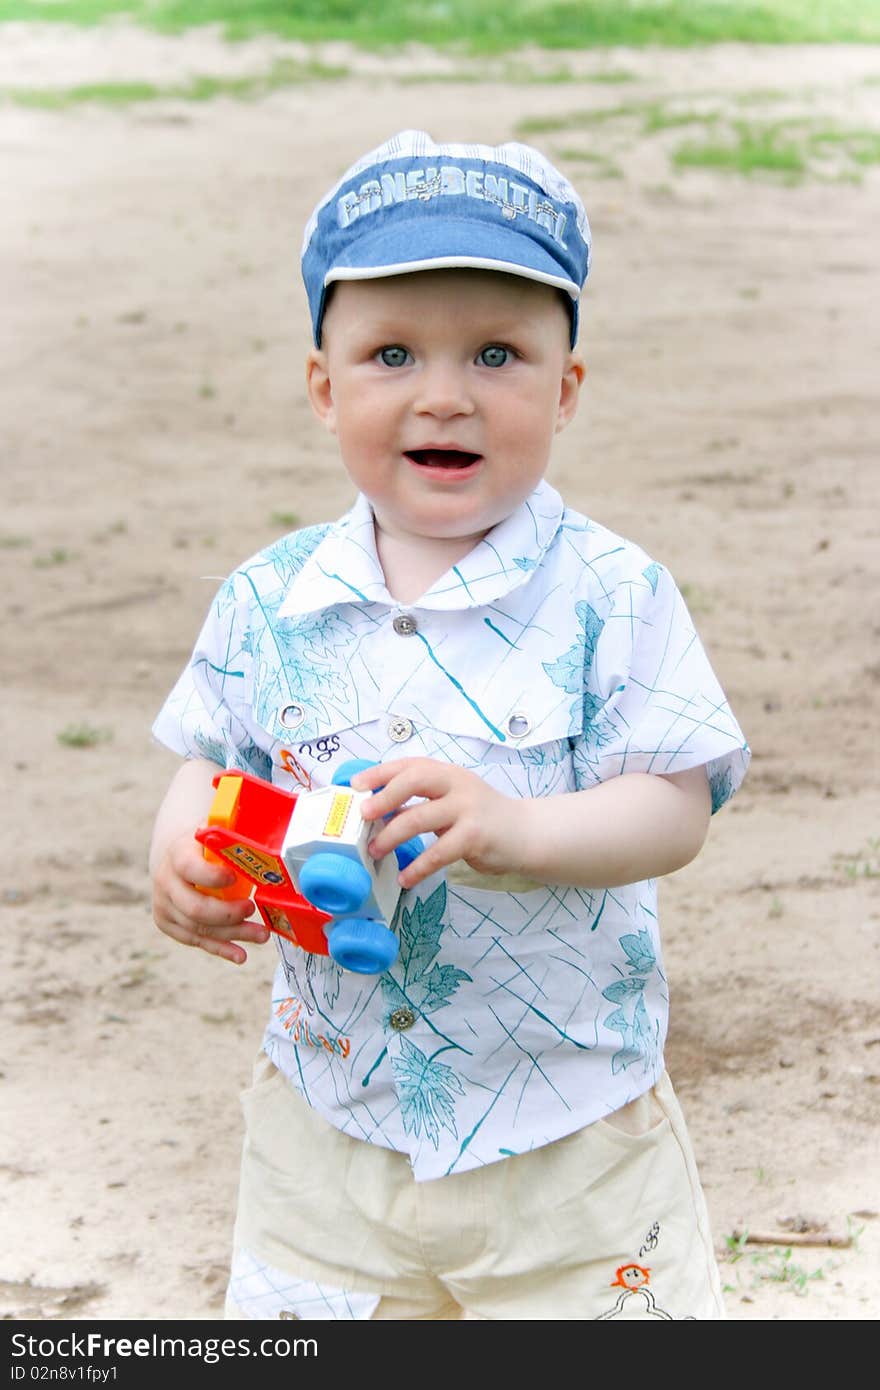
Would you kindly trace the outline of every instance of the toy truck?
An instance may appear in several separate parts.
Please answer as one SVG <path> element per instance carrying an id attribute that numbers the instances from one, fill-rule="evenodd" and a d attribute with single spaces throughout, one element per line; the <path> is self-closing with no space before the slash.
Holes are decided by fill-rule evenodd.
<path id="1" fill-rule="evenodd" d="M 377 862 L 366 849 L 376 826 L 362 819 L 359 807 L 374 793 L 352 790 L 349 779 L 371 763 L 354 759 L 338 769 L 329 787 L 295 793 L 286 792 L 246 773 L 221 773 L 212 781 L 216 791 L 206 827 L 195 832 L 208 858 L 218 859 L 236 873 L 236 883 L 214 893 L 236 898 L 252 896 L 266 927 L 306 951 L 330 956 L 342 967 L 361 974 L 378 974 L 388 969 L 398 954 L 398 940 L 390 927 L 401 891 L 396 874 L 422 852 L 423 842 L 416 836 Z"/>

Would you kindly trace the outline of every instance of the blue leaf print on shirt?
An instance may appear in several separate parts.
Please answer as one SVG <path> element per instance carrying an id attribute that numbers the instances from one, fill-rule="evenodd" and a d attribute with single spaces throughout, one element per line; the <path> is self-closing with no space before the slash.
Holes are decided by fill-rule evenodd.
<path id="1" fill-rule="evenodd" d="M 603 991 L 603 996 L 612 1002 L 620 1004 L 634 996 L 640 995 L 644 991 L 645 982 L 643 978 L 629 977 L 615 982 Z"/>
<path id="2" fill-rule="evenodd" d="M 418 899 L 411 911 L 404 906 L 397 922 L 400 946 L 398 959 L 391 971 L 380 978 L 384 999 L 389 1014 L 395 1009 L 404 1005 L 414 1008 L 424 1015 L 446 1007 L 462 981 L 471 982 L 471 977 L 455 966 L 434 963 L 439 950 L 447 901 L 447 886 L 443 881 L 427 899 Z"/>
<path id="3" fill-rule="evenodd" d="M 283 595 L 310 555 L 331 528 L 329 524 L 319 524 L 290 534 L 280 538 L 267 549 L 266 555 L 273 565 Z"/>
<path id="4" fill-rule="evenodd" d="M 602 631 L 604 624 L 595 611 L 586 601 L 579 601 L 574 608 L 584 637 L 578 640 L 554 663 L 542 663 L 543 668 L 554 684 L 563 688 L 567 693 L 580 695 L 583 691 L 585 673 L 591 668 L 597 642 Z"/>
<path id="5" fill-rule="evenodd" d="M 629 934 L 619 938 L 619 943 L 623 948 L 627 956 L 632 969 L 639 972 L 650 973 L 656 965 L 656 956 L 650 934 L 647 930 L 642 929 L 636 934 Z"/>
<path id="6" fill-rule="evenodd" d="M 612 1058 L 612 1073 L 616 1074 L 636 1062 L 641 1062 L 646 1072 L 654 1066 L 657 1049 L 657 1036 L 651 1025 L 644 998 L 648 975 L 656 968 L 656 954 L 649 931 L 643 929 L 636 933 L 629 933 L 619 938 L 619 943 L 626 957 L 630 975 L 616 981 L 602 991 L 603 997 L 617 1006 L 603 1021 L 606 1028 L 621 1033 L 621 1046 Z"/>
<path id="7" fill-rule="evenodd" d="M 271 782 L 272 778 L 272 757 L 253 742 L 248 742 L 246 745 L 236 751 L 233 758 L 233 765 L 240 770 L 261 778 L 266 781 Z"/>
<path id="8" fill-rule="evenodd" d="M 657 586 L 661 570 L 658 564 L 652 562 L 643 572 L 643 577 L 647 579 L 654 595 L 656 595 Z"/>
<path id="9" fill-rule="evenodd" d="M 348 695 L 347 661 L 338 654 L 352 647 L 353 629 L 332 607 L 319 614 L 277 621 L 272 630 L 266 629 L 266 641 L 277 645 L 283 659 L 283 668 L 279 672 L 274 651 L 268 651 L 266 661 L 261 660 L 258 667 L 256 713 L 260 722 L 269 726 L 277 711 L 279 703 L 288 699 L 301 700 L 308 710 L 309 722 L 301 731 L 307 736 L 321 720 L 329 717 L 328 701 L 337 705 L 345 702 Z"/>
<path id="10" fill-rule="evenodd" d="M 574 608 L 584 636 L 577 640 L 553 663 L 542 663 L 544 670 L 554 684 L 577 697 L 571 708 L 572 719 L 580 722 L 580 727 L 586 731 L 603 705 L 603 700 L 587 689 L 586 677 L 592 666 L 597 643 L 605 624 L 587 601 L 579 601 Z"/>
<path id="11" fill-rule="evenodd" d="M 656 1041 L 650 1022 L 643 993 L 637 1002 L 633 1017 L 633 1038 L 634 1044 L 639 1054 L 648 1064 L 652 1063 Z"/>
<path id="12" fill-rule="evenodd" d="M 514 557 L 514 562 L 519 569 L 527 572 L 536 569 L 539 561 L 529 557 Z"/>
<path id="13" fill-rule="evenodd" d="M 222 740 L 212 736 L 203 734 L 198 728 L 193 731 L 193 740 L 201 757 L 224 769 L 227 764 L 227 748 Z"/>
<path id="14" fill-rule="evenodd" d="M 729 800 L 733 793 L 733 775 L 731 766 L 728 764 L 719 771 L 710 771 L 709 778 L 711 801 L 711 811 L 713 815 Z"/>
<path id="15" fill-rule="evenodd" d="M 447 1129 L 456 1139 L 458 1134 L 455 1122 L 453 1094 L 461 1096 L 465 1091 L 452 1069 L 428 1057 L 405 1037 L 401 1037 L 401 1053 L 399 1058 L 392 1058 L 392 1067 L 399 1090 L 401 1114 L 406 1132 L 421 1139 L 423 1131 L 436 1150 L 439 1145 L 440 1127 Z"/>

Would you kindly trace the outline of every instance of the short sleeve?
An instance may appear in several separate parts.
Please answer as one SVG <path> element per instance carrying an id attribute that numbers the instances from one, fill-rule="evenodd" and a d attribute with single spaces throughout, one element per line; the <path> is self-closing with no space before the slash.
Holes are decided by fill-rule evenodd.
<path id="1" fill-rule="evenodd" d="M 188 757 L 208 759 L 221 767 L 242 770 L 268 779 L 271 774 L 271 760 L 267 751 L 259 745 L 248 699 L 251 662 L 246 600 L 237 598 L 235 576 L 223 583 L 212 604 L 198 638 L 190 662 L 180 676 L 153 724 L 153 736 L 174 751 Z"/>
<path id="2" fill-rule="evenodd" d="M 583 732 L 573 750 L 577 786 L 584 788 L 625 773 L 642 772 L 666 775 L 705 765 L 711 789 L 713 814 L 735 793 L 745 775 L 751 754 L 709 662 L 684 601 L 669 572 L 653 562 L 640 572 L 618 581 L 603 619 L 592 610 L 585 625 L 588 637 L 585 649 Z"/>

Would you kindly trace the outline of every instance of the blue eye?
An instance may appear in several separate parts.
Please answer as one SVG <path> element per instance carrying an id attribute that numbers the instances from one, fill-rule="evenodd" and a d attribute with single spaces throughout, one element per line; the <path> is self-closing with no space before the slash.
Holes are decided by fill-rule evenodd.
<path id="1" fill-rule="evenodd" d="M 511 355 L 509 349 L 496 344 L 492 344 L 483 349 L 478 356 L 478 362 L 482 365 L 492 368 L 502 367 L 506 365 Z"/>
<path id="2" fill-rule="evenodd" d="M 409 358 L 409 354 L 407 350 L 401 346 L 397 345 L 392 345 L 382 349 L 379 354 L 380 359 L 384 365 L 394 368 L 401 367 L 407 364 Z"/>

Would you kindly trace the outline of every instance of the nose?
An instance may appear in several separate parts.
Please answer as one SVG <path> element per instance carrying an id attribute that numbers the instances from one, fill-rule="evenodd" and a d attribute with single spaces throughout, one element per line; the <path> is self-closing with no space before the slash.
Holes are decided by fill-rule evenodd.
<path id="1" fill-rule="evenodd" d="M 474 411 L 474 403 L 468 383 L 466 370 L 460 365 L 447 361 L 439 361 L 425 365 L 419 376 L 418 387 L 413 404 L 416 414 L 433 416 L 439 419 L 448 419 L 463 415 L 471 415 Z"/>

